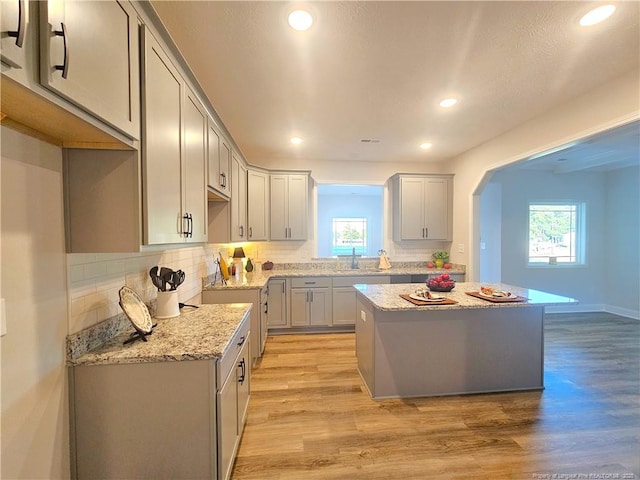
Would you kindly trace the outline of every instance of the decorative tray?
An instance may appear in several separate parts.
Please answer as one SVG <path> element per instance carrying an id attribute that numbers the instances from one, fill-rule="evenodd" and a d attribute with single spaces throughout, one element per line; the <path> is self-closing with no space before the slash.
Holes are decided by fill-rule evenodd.
<path id="1" fill-rule="evenodd" d="M 464 292 L 468 295 L 485 300 L 490 302 L 497 303 L 508 303 L 527 302 L 528 298 L 511 294 L 507 297 L 498 297 L 481 293 L 482 292 Z"/>
<path id="2" fill-rule="evenodd" d="M 427 299 L 418 299 L 416 296 L 407 294 L 400 294 L 400 297 L 414 304 L 419 306 L 434 305 L 434 306 L 441 305 L 453 305 L 458 303 L 458 302 L 449 298 L 445 297 L 436 300 L 436 299 L 429 300 Z"/>

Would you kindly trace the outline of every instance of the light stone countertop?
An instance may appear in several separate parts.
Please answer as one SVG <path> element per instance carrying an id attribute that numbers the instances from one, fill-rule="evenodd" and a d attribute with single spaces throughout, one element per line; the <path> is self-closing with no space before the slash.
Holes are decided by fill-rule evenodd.
<path id="1" fill-rule="evenodd" d="M 451 292 L 435 292 L 459 303 L 452 305 L 432 305 L 418 306 L 400 297 L 401 294 L 410 294 L 415 292 L 418 288 L 425 287 L 423 283 L 379 285 L 369 285 L 359 284 L 355 286 L 359 293 L 366 298 L 373 307 L 381 311 L 404 311 L 427 310 L 461 309 L 496 308 L 508 308 L 528 306 L 544 306 L 574 304 L 579 303 L 575 299 L 536 290 L 498 283 L 459 282 Z M 499 290 L 508 291 L 516 295 L 528 298 L 527 302 L 511 302 L 495 303 L 468 295 L 464 292 L 478 292 L 481 286 L 491 286 Z"/>
<path id="2" fill-rule="evenodd" d="M 290 269 L 256 270 L 250 273 L 244 272 L 235 276 L 231 276 L 226 286 L 221 284 L 219 279 L 212 285 L 213 275 L 209 275 L 203 283 L 203 291 L 213 290 L 236 289 L 254 289 L 264 287 L 271 278 L 320 277 L 378 276 L 411 275 L 438 275 L 442 273 L 457 274 L 465 274 L 465 268 L 455 266 L 450 269 L 419 267 L 393 267 L 387 270 L 369 269 L 350 269 L 316 268 L 306 269 L 294 268 Z"/>
<path id="3" fill-rule="evenodd" d="M 104 345 L 77 358 L 68 360 L 68 365 L 74 366 L 85 365 L 117 364 L 195 360 L 204 360 L 220 358 L 242 321 L 250 312 L 252 304 L 215 304 L 199 305 L 198 308 L 184 307 L 179 317 L 167 319 L 152 319 L 157 324 L 151 335 L 147 336 L 147 342 L 138 340 L 123 346 L 123 342 L 129 338 L 129 333 L 123 333 L 107 341 Z M 134 331 L 132 326 L 130 331 Z"/>

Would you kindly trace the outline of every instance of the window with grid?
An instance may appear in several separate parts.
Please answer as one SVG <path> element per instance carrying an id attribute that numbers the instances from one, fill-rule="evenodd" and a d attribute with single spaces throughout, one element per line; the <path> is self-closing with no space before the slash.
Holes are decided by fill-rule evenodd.
<path id="1" fill-rule="evenodd" d="M 584 239 L 585 235 L 584 222 L 584 215 L 585 207 L 583 203 L 537 203 L 529 205 L 529 226 L 528 259 L 529 265 L 561 264 L 570 265 L 579 265 L 584 264 Z"/>
<path id="2" fill-rule="evenodd" d="M 332 255 L 340 255 L 351 254 L 354 247 L 357 254 L 362 254 L 366 251 L 367 243 L 367 218 L 332 218 L 332 234 L 333 232 L 332 251 Z"/>

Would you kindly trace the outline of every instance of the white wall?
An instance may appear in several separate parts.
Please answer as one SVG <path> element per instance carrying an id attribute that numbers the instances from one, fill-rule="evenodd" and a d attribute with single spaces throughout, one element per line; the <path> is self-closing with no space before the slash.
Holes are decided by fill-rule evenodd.
<path id="1" fill-rule="evenodd" d="M 502 282 L 502 276 L 501 270 L 502 260 L 502 191 L 500 182 L 489 182 L 482 192 L 480 200 L 480 248 L 479 252 L 480 260 L 480 265 L 479 280 L 483 282 Z"/>
<path id="2" fill-rule="evenodd" d="M 611 312 L 640 318 L 640 258 L 639 253 L 640 247 L 640 167 L 631 167 L 610 172 L 606 177 L 606 205 L 607 213 L 603 231 L 606 236 L 605 248 L 610 254 L 604 270 L 606 302 Z"/>
<path id="3" fill-rule="evenodd" d="M 467 279 L 477 279 L 479 270 L 479 197 L 475 196 L 485 177 L 486 172 L 512 163 L 531 155 L 640 118 L 640 92 L 638 88 L 640 81 L 640 70 L 634 70 L 616 80 L 603 85 L 523 124 L 461 155 L 452 161 L 450 170 L 454 175 L 454 212 L 453 245 L 464 244 L 466 253 L 452 252 L 451 262 L 467 264 Z"/>
<path id="4" fill-rule="evenodd" d="M 62 199 L 62 158 L 61 149 L 1 127 L 2 145 L 1 159 L 2 179 L 1 201 L 2 293 L 6 300 L 7 318 L 7 335 L 1 338 L 2 370 L 2 479 L 68 478 L 70 470 L 69 464 L 68 409 L 65 358 L 65 340 L 67 333 L 67 307 Z"/>
<path id="5" fill-rule="evenodd" d="M 582 309 L 589 310 L 600 309 L 607 299 L 603 291 L 604 285 L 605 258 L 603 254 L 608 248 L 604 226 L 607 214 L 606 201 L 606 175 L 599 173 L 576 173 L 555 175 L 551 172 L 511 170 L 495 173 L 493 181 L 500 183 L 502 191 L 502 281 L 509 284 L 518 285 L 559 294 L 578 299 Z M 585 202 L 586 248 L 584 266 L 527 266 L 528 254 L 528 203 L 539 201 L 564 201 Z"/>

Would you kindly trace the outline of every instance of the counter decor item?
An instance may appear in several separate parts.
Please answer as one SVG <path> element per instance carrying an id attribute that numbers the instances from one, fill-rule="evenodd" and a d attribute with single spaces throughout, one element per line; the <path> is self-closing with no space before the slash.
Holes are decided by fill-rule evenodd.
<path id="1" fill-rule="evenodd" d="M 445 251 L 438 251 L 434 253 L 433 252 L 432 256 L 435 261 L 435 264 L 437 268 L 442 268 L 445 262 L 447 262 L 449 258 L 449 253 Z"/>
<path id="2" fill-rule="evenodd" d="M 391 265 L 387 255 L 387 252 L 383 249 L 382 249 L 378 251 L 378 255 L 380 256 L 380 259 L 378 268 L 381 270 L 386 270 L 391 268 Z"/>
<path id="3" fill-rule="evenodd" d="M 146 336 L 151 335 L 153 328 L 157 325 L 153 323 L 147 307 L 137 293 L 127 286 L 123 286 L 119 291 L 119 303 L 126 316 L 129 319 L 135 330 L 130 336 L 130 338 L 122 343 L 125 345 L 139 339 L 147 341 Z"/>
<path id="4" fill-rule="evenodd" d="M 233 254 L 233 258 L 234 262 L 232 268 L 232 275 L 235 275 L 241 273 L 243 268 L 242 265 L 242 259 L 245 258 L 245 253 L 242 247 L 235 247 Z"/>
<path id="5" fill-rule="evenodd" d="M 427 283 L 427 287 L 432 291 L 439 292 L 450 292 L 455 286 L 455 281 L 453 281 L 447 273 L 442 274 L 428 279 Z"/>
<path id="6" fill-rule="evenodd" d="M 262 269 L 265 270 L 269 270 L 273 269 L 274 264 L 271 261 L 267 261 L 262 264 Z"/>
<path id="7" fill-rule="evenodd" d="M 255 269 L 254 268 L 253 264 L 250 258 L 248 258 L 247 261 L 245 268 L 246 272 L 251 272 Z"/>
<path id="8" fill-rule="evenodd" d="M 182 270 L 173 271 L 172 269 L 162 266 L 158 272 L 158 265 L 150 269 L 149 275 L 154 285 L 158 289 L 156 313 L 155 317 L 160 319 L 178 317 L 180 313 L 178 302 L 177 288 L 184 282 L 186 275 Z"/>

